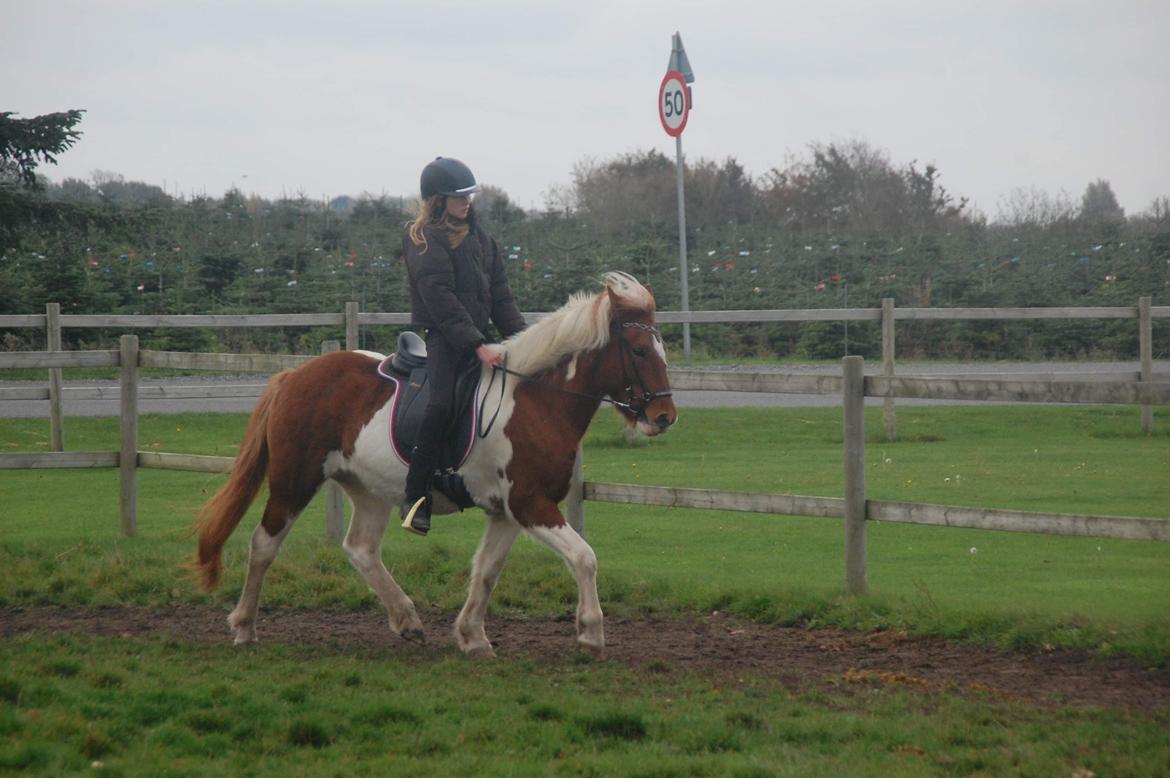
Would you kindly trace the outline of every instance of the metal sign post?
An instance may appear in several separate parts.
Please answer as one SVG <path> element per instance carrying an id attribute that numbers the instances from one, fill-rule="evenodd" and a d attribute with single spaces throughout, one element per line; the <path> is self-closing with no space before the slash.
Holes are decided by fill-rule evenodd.
<path id="1" fill-rule="evenodd" d="M 682 312 L 689 312 L 689 299 L 688 276 L 689 266 L 687 246 L 685 209 L 683 156 L 681 142 L 681 135 L 675 136 L 676 144 L 676 168 L 679 235 L 679 255 L 681 308 Z M 691 349 L 690 322 L 683 322 L 683 344 L 684 358 L 690 359 Z"/>
<path id="2" fill-rule="evenodd" d="M 661 83 L 658 99 L 659 118 L 665 131 L 676 139 L 677 194 L 679 233 L 679 259 L 681 310 L 689 313 L 689 294 L 688 283 L 689 267 L 686 237 L 684 182 L 684 166 L 681 141 L 681 134 L 685 128 L 692 104 L 690 84 L 695 80 L 679 34 L 675 32 L 672 41 L 672 51 L 667 72 Z M 690 322 L 683 322 L 683 340 L 684 358 L 690 358 Z"/>

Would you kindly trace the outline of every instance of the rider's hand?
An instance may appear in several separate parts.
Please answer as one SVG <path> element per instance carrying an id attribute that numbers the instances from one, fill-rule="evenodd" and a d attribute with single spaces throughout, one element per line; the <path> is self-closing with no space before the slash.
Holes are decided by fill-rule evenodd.
<path id="1" fill-rule="evenodd" d="M 498 367 L 503 365 L 503 355 L 497 351 L 488 347 L 486 344 L 481 344 L 476 349 L 476 356 L 483 364 L 493 367 Z"/>

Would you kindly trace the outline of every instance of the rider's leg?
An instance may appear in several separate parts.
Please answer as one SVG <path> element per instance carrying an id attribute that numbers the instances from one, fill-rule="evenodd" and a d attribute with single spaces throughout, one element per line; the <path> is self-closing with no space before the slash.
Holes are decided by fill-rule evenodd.
<path id="1" fill-rule="evenodd" d="M 427 331 L 427 366 L 430 391 L 428 403 L 422 419 L 405 484 L 402 512 L 403 528 L 424 536 L 430 529 L 431 508 L 429 495 L 432 478 L 440 462 L 442 447 L 454 410 L 454 392 L 460 356 L 459 350 L 453 346 L 436 330 Z"/>

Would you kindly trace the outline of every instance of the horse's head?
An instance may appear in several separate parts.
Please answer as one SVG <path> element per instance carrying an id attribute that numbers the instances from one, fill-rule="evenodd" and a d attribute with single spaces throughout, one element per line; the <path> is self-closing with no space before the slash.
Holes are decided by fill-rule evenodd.
<path id="1" fill-rule="evenodd" d="M 610 310 L 610 332 L 609 359 L 616 361 L 617 367 L 608 372 L 613 377 L 608 392 L 617 409 L 629 423 L 648 436 L 660 434 L 676 422 L 677 414 L 669 383 L 664 342 L 654 320 L 655 302 L 651 291 L 626 274 L 609 273 L 605 280 Z"/>

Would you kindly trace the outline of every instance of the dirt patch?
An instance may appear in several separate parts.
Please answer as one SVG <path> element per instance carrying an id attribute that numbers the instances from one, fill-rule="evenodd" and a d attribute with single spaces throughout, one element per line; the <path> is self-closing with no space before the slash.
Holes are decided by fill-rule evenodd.
<path id="1" fill-rule="evenodd" d="M 1023 653 L 973 648 L 891 632 L 857 633 L 837 630 L 790 628 L 753 624 L 714 614 L 689 620 L 608 619 L 606 625 L 608 660 L 658 674 L 697 672 L 738 684 L 765 678 L 794 689 L 820 685 L 848 688 L 870 685 L 897 685 L 926 692 L 949 691 L 1042 705 L 1091 706 L 1170 716 L 1170 669 L 1151 667 L 1133 658 L 1107 658 L 1074 651 Z M 430 641 L 425 646 L 409 643 L 391 635 L 381 612 L 280 609 L 262 612 L 258 630 L 260 641 L 313 646 L 339 653 L 359 652 L 373 657 L 422 656 L 457 652 L 452 635 L 453 614 L 420 611 Z M 209 607 L 154 608 L 0 608 L 0 637 L 7 639 L 19 633 L 77 633 L 109 637 L 164 636 L 192 642 L 228 643 L 231 638 L 222 609 Z M 525 657 L 544 662 L 561 662 L 575 655 L 574 629 L 571 617 L 556 619 L 517 619 L 490 617 L 487 626 L 499 657 Z"/>

